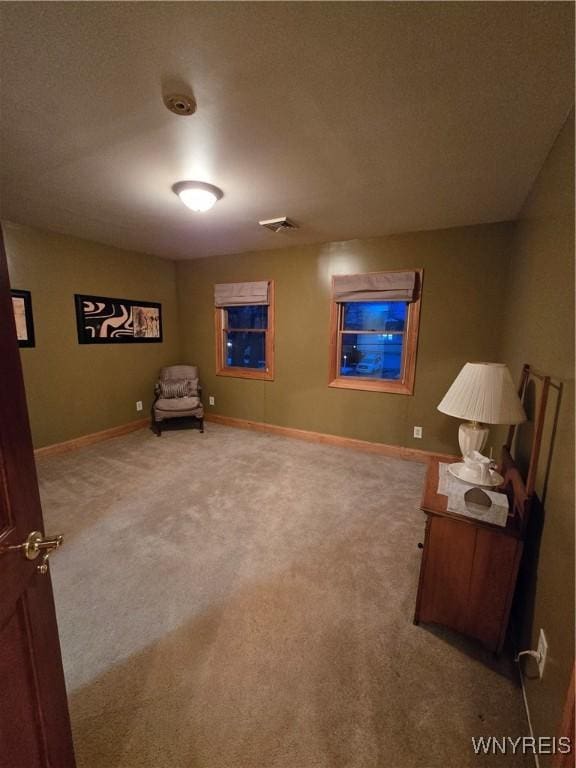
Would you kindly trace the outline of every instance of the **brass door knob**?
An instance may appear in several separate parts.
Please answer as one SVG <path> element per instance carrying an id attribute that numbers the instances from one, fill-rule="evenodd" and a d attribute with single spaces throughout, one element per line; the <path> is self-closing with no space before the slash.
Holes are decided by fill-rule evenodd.
<path id="1" fill-rule="evenodd" d="M 42 554 L 42 561 L 37 567 L 40 573 L 45 574 L 48 569 L 48 559 L 51 552 L 61 546 L 63 542 L 63 535 L 58 535 L 51 537 L 45 537 L 40 531 L 32 531 L 21 545 L 13 545 L 0 549 L 0 554 L 4 553 L 8 551 L 18 550 L 22 551 L 26 559 L 30 560 L 34 560 Z"/>

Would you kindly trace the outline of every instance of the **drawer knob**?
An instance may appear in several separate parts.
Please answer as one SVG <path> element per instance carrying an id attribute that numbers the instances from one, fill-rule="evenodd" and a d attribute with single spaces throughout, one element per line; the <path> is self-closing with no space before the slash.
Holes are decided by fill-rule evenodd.
<path id="1" fill-rule="evenodd" d="M 422 542 L 419 542 L 417 545 L 419 549 L 423 549 L 424 546 Z"/>

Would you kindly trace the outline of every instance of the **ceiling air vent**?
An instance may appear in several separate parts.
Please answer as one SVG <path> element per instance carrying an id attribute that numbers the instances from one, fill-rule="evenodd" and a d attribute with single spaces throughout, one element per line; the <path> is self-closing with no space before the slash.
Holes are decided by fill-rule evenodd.
<path id="1" fill-rule="evenodd" d="M 259 225 L 275 233 L 298 229 L 298 226 L 293 221 L 286 217 L 282 217 L 271 219 L 258 221 Z"/>

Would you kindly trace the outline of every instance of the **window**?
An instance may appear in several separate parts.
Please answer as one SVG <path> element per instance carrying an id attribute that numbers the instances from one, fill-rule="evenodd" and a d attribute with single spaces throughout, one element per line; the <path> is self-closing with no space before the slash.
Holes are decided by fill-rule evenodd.
<path id="1" fill-rule="evenodd" d="M 220 284 L 215 286 L 216 364 L 217 375 L 270 380 L 274 379 L 274 286 L 272 281 L 261 281 L 253 283 L 242 283 Z"/>
<path id="2" fill-rule="evenodd" d="M 413 394 L 419 318 L 422 270 L 414 272 L 386 272 L 361 275 L 339 276 L 333 278 L 333 291 L 331 317 L 330 386 L 336 387 L 406 394 Z"/>

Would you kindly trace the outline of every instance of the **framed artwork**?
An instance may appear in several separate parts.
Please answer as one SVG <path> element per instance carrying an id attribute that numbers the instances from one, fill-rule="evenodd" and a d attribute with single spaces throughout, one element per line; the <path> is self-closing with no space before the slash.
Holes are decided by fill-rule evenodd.
<path id="1" fill-rule="evenodd" d="M 79 344 L 142 343 L 162 343 L 162 321 L 161 304 L 157 303 L 105 297 L 75 294 L 75 301 L 78 337 Z"/>
<path id="2" fill-rule="evenodd" d="M 35 337 L 32 310 L 31 295 L 30 291 L 12 289 L 11 293 L 18 343 L 19 347 L 35 347 Z"/>

